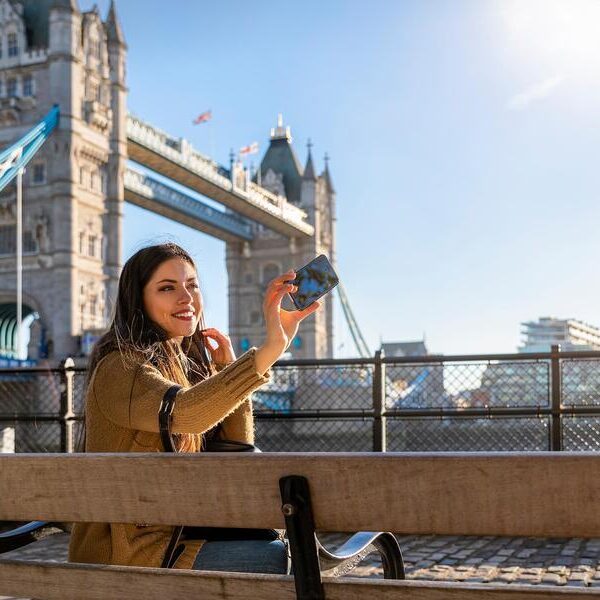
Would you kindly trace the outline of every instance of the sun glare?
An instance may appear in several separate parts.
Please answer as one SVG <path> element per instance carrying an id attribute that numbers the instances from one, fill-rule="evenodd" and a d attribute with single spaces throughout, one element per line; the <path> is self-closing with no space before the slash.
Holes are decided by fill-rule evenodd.
<path id="1" fill-rule="evenodd" d="M 600 64 L 600 0 L 500 0 L 497 5 L 502 19 L 505 24 L 512 46 L 517 48 L 528 58 L 539 61 L 550 62 L 553 67 L 571 73 L 581 70 L 588 71 L 591 66 Z"/>

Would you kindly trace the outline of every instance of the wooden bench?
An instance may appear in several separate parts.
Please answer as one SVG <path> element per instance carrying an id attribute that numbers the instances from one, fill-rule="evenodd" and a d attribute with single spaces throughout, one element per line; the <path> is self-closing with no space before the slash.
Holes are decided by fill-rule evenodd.
<path id="1" fill-rule="evenodd" d="M 388 530 L 404 534 L 477 535 L 561 537 L 600 537 L 600 455 L 586 453 L 336 454 L 207 454 L 202 456 L 155 454 L 67 455 L 0 455 L 0 520 L 25 521 L 37 518 L 60 522 L 79 521 L 130 522 L 261 528 L 288 528 L 296 576 L 215 573 L 117 566 L 0 560 L 0 594 L 50 599 L 103 600 L 186 598 L 218 599 L 337 600 L 401 599 L 422 600 L 525 600 L 553 598 L 565 600 L 600 596 L 600 590 L 562 587 L 448 583 L 320 577 L 310 511 L 317 531 Z M 302 579 L 303 591 L 298 593 L 298 578 Z"/>

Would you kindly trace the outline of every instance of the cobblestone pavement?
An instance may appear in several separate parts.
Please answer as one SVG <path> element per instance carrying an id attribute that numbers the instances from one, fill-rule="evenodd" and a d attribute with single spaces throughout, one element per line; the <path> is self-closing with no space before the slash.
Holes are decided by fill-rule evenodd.
<path id="1" fill-rule="evenodd" d="M 448 581 L 478 583 L 566 585 L 584 587 L 600 587 L 600 539 L 527 538 L 430 536 L 398 536 L 403 555 L 408 579 Z M 67 560 L 68 534 L 57 534 L 19 550 L 4 554 L 2 558 L 30 560 L 47 560 L 62 562 Z M 351 573 L 357 577 L 382 577 L 381 564 L 376 555 L 372 555 Z M 319 538 L 330 549 L 344 542 L 348 536 L 341 534 L 325 534 Z M 15 600 L 4 596 L 0 596 L 0 600 Z"/>

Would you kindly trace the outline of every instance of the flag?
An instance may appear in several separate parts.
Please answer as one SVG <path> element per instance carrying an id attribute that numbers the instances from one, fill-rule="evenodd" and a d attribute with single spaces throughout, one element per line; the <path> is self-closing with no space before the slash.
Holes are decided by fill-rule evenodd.
<path id="1" fill-rule="evenodd" d="M 259 152 L 259 147 L 258 142 L 254 142 L 251 144 L 240 148 L 239 153 L 241 155 L 255 154 Z"/>
<path id="2" fill-rule="evenodd" d="M 209 110 L 200 114 L 193 120 L 193 124 L 195 125 L 209 121 L 212 117 L 212 112 L 213 111 Z"/>

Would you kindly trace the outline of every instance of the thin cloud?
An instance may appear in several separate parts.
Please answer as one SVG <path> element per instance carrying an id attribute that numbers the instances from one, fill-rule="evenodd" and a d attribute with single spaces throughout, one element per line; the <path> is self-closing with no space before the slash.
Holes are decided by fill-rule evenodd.
<path id="1" fill-rule="evenodd" d="M 533 103 L 549 96 L 563 83 L 565 77 L 559 76 L 555 76 L 533 84 L 521 92 L 513 96 L 509 101 L 507 107 L 510 110 L 523 110 L 527 108 Z"/>

